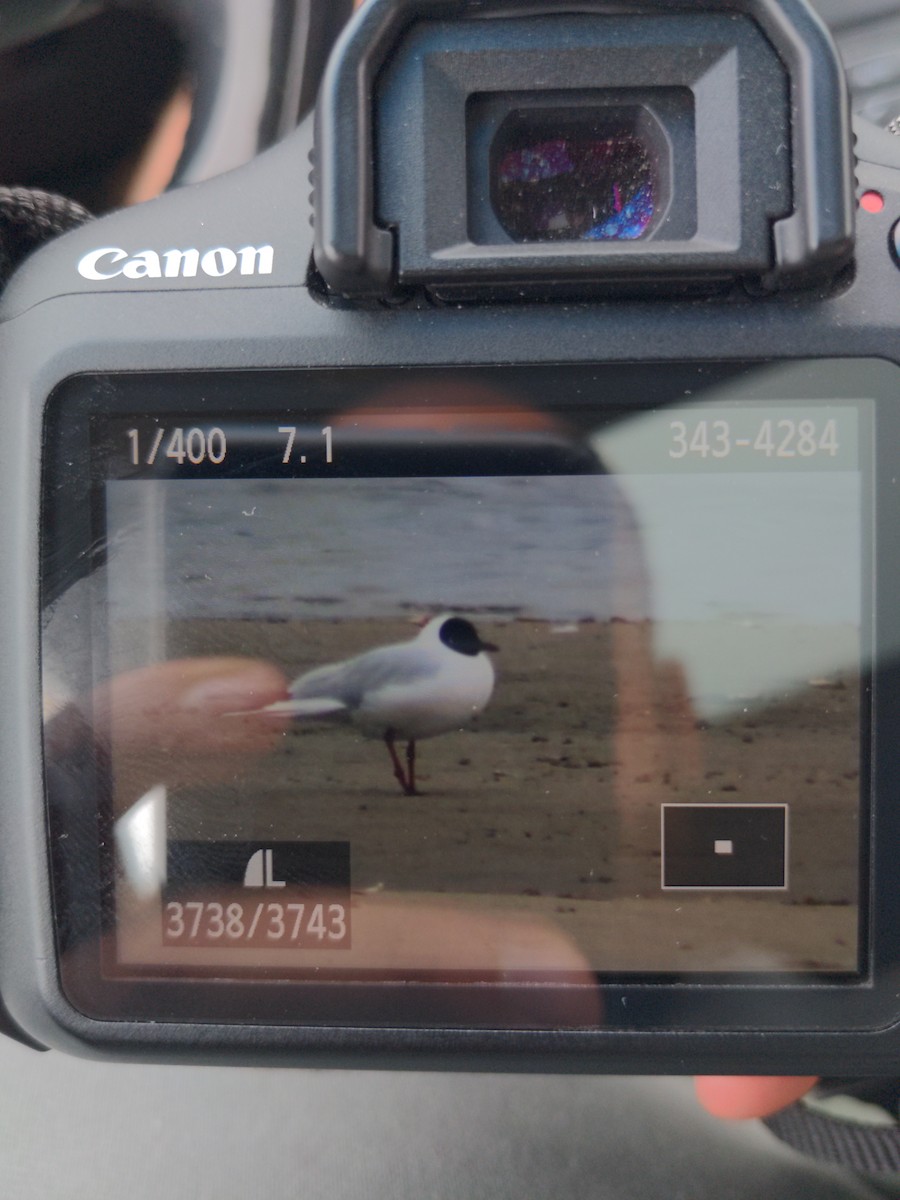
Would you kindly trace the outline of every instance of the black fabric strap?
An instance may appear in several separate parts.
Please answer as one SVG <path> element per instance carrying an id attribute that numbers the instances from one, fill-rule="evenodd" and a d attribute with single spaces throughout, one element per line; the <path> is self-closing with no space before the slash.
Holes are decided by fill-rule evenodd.
<path id="1" fill-rule="evenodd" d="M 809 1156 L 869 1174 L 900 1173 L 900 1127 L 896 1120 L 895 1097 L 885 1097 L 885 1081 L 879 1081 L 872 1095 L 863 1095 L 858 1087 L 847 1088 L 846 1093 L 877 1104 L 895 1119 L 893 1125 L 865 1124 L 830 1115 L 809 1106 L 802 1101 L 765 1120 L 767 1127 L 783 1141 Z M 837 1090 L 827 1089 L 834 1095 Z M 892 1088 L 896 1092 L 896 1080 Z"/>
<path id="2" fill-rule="evenodd" d="M 64 197 L 39 190 L 20 187 L 1 187 L 0 192 L 0 289 L 4 286 L 13 271 L 31 252 L 44 243 L 90 220 L 92 215 L 81 205 Z"/>

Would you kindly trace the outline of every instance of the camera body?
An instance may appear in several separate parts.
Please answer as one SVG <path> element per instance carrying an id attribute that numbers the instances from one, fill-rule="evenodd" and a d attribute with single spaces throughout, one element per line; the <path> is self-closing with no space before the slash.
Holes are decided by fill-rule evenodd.
<path id="1" fill-rule="evenodd" d="M 801 0 L 738 0 L 671 11 L 665 4 L 493 4 L 370 0 L 334 51 L 314 120 L 243 169 L 81 228 L 30 259 L 6 290 L 0 324 L 3 415 L 0 662 L 6 687 L 0 738 L 3 929 L 0 986 L 12 1036 L 85 1054 L 164 1060 L 629 1072 L 893 1074 L 898 1052 L 897 753 L 900 548 L 894 226 L 900 214 L 900 160 L 888 134 L 859 127 L 853 156 L 844 84 L 829 37 Z M 207 685 L 252 664 L 275 664 L 247 693 Z M 426 681 L 395 709 L 377 688 L 385 672 L 391 688 Z M 445 625 L 462 620 L 480 640 L 456 650 Z M 458 666 L 482 663 L 482 692 L 469 696 Z M 388 742 L 398 790 L 376 742 Z"/>

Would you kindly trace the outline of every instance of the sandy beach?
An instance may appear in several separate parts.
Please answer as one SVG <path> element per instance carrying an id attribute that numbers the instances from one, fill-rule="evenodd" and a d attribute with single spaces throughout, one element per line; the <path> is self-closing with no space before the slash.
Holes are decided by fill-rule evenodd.
<path id="1" fill-rule="evenodd" d="M 486 612 L 473 618 L 498 646 L 496 691 L 484 714 L 469 728 L 420 743 L 420 796 L 400 794 L 384 746 L 343 724 L 298 721 L 285 728 L 273 753 L 242 765 L 239 776 L 211 782 L 205 764 L 196 764 L 195 780 L 169 795 L 169 833 L 171 838 L 350 842 L 354 888 L 364 904 L 448 903 L 484 913 L 523 913 L 551 923 L 597 969 L 608 971 L 674 971 L 743 969 L 849 971 L 856 966 L 859 689 L 841 677 L 814 680 L 785 696 L 743 701 L 716 722 L 699 719 L 677 664 L 655 661 L 650 623 L 499 621 Z M 786 892 L 662 892 L 660 886 L 660 806 L 665 803 L 790 804 L 790 886 Z M 167 657 L 237 653 L 277 663 L 289 679 L 312 667 L 415 634 L 406 620 L 231 621 L 194 619 L 171 624 Z M 352 960 L 365 963 L 366 947 L 355 936 Z"/>

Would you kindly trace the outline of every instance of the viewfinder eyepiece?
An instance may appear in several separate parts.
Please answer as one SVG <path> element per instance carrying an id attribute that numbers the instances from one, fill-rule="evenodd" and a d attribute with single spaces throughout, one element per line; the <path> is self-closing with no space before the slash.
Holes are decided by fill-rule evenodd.
<path id="1" fill-rule="evenodd" d="M 744 285 L 751 291 L 828 285 L 853 258 L 855 206 L 846 83 L 836 49 L 805 0 L 705 0 L 674 7 L 670 0 L 478 0 L 367 0 L 335 49 L 316 110 L 314 261 L 318 278 L 331 295 L 370 303 L 422 293 L 447 304 L 721 293 Z"/>
<path id="2" fill-rule="evenodd" d="M 500 224 L 513 239 L 520 242 L 587 241 L 632 241 L 645 237 L 652 227 L 661 201 L 658 157 L 642 125 L 639 110 L 581 108 L 567 113 L 556 110 L 511 112 L 494 138 L 490 161 L 491 201 Z"/>

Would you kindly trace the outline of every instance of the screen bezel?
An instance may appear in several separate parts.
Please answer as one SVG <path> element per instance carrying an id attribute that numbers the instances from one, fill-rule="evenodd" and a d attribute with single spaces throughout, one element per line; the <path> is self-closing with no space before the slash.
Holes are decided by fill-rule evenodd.
<path id="1" fill-rule="evenodd" d="M 871 882 L 860 898 L 861 957 L 869 966 L 859 976 L 834 978 L 819 973 L 799 981 L 778 976 L 692 974 L 682 977 L 602 978 L 604 1029 L 783 1029 L 874 1028 L 892 1019 L 900 970 L 895 901 L 873 889 L 871 878 L 884 877 L 886 853 L 900 819 L 873 797 L 891 795 L 895 782 L 887 747 L 893 709 L 900 706 L 900 671 L 881 661 L 880 647 L 900 645 L 900 619 L 891 616 L 890 600 L 900 582 L 900 530 L 893 484 L 889 454 L 900 433 L 900 415 L 892 405 L 900 369 L 880 360 L 824 360 L 789 364 L 792 385 L 779 384 L 779 399 L 816 402 L 871 398 L 875 402 L 874 481 L 863 501 L 874 506 L 879 569 L 875 574 L 874 676 L 862 682 L 872 698 L 871 784 L 861 784 L 863 873 Z M 553 371 L 557 384 L 566 375 L 579 387 L 591 382 L 602 395 L 616 395 L 615 409 L 683 402 L 711 385 L 730 383 L 744 400 L 753 398 L 752 371 L 777 364 L 746 362 L 696 365 L 397 368 L 77 376 L 57 387 L 46 408 L 43 506 L 56 535 L 44 545 L 44 598 L 64 587 L 68 572 L 80 569 L 62 551 L 90 543 L 95 488 L 90 469 L 90 418 L 141 413 L 239 416 L 283 409 L 285 393 L 298 378 L 315 379 L 314 410 L 352 404 L 354 376 L 370 391 L 375 380 L 396 381 L 397 376 L 489 380 L 534 380 L 536 371 Z M 450 1025 L 477 1028 L 546 1027 L 535 1016 L 535 987 L 569 996 L 582 985 L 530 978 L 527 982 L 341 982 L 285 981 L 281 973 L 256 972 L 252 981 L 161 978 L 158 968 L 110 978 L 98 952 L 105 920 L 96 904 L 77 955 L 66 953 L 65 932 L 60 939 L 62 989 L 72 1003 L 88 1015 L 102 1018 L 388 1027 Z M 95 849 L 80 873 L 85 894 L 110 878 Z M 557 386 L 545 408 L 566 408 L 566 389 Z M 875 825 L 881 833 L 869 874 L 869 845 Z M 553 1005 L 553 1027 L 567 1026 L 562 1007 Z M 572 1004 L 572 1027 L 582 1027 L 579 1005 Z"/>

